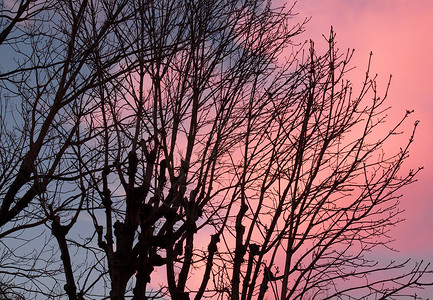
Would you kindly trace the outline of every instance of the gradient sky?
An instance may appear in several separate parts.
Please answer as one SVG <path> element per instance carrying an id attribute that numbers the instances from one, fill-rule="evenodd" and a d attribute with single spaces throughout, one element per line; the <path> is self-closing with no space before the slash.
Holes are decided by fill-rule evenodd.
<path id="1" fill-rule="evenodd" d="M 337 46 L 344 52 L 347 48 L 356 49 L 351 65 L 357 68 L 347 75 L 356 87 L 362 85 L 370 51 L 373 51 L 372 73 L 379 73 L 378 82 L 383 92 L 390 74 L 394 75 L 387 103 L 392 107 L 389 118 L 395 120 L 404 115 L 407 109 L 416 111 L 411 116 L 405 127 L 408 134 L 412 130 L 411 126 L 416 120 L 420 121 L 410 157 L 406 164 L 406 171 L 423 166 L 424 170 L 418 175 L 418 182 L 404 189 L 404 196 L 401 200 L 401 208 L 406 210 L 402 216 L 407 219 L 392 231 L 392 235 L 397 241 L 393 244 L 400 252 L 402 258 L 424 259 L 433 263 L 433 61 L 433 0 L 298 0 L 294 10 L 299 14 L 298 19 L 311 18 L 301 39 L 313 39 L 318 46 L 326 46 L 322 34 L 328 35 L 332 25 L 336 34 Z M 405 135 L 403 141 L 407 141 L 408 135 Z M 430 291 L 433 296 L 433 287 Z"/>
<path id="2" fill-rule="evenodd" d="M 402 216 L 407 219 L 392 232 L 392 236 L 396 239 L 395 246 L 403 257 L 423 258 L 433 263 L 433 141 L 433 0 L 299 0 L 294 10 L 299 13 L 299 18 L 312 17 L 302 38 L 315 40 L 315 44 L 325 44 L 321 34 L 327 35 L 332 25 L 337 35 L 337 46 L 343 51 L 350 47 L 356 49 L 352 64 L 358 68 L 347 76 L 357 86 L 361 86 L 370 51 L 373 51 L 372 73 L 379 73 L 379 83 L 383 91 L 390 74 L 394 75 L 387 103 L 392 107 L 390 114 L 391 119 L 403 116 L 407 108 L 415 110 L 406 126 L 407 133 L 412 130 L 411 126 L 416 120 L 420 121 L 411 154 L 405 167 L 415 169 L 424 165 L 424 169 L 418 177 L 418 182 L 405 189 L 401 207 L 407 211 Z"/>

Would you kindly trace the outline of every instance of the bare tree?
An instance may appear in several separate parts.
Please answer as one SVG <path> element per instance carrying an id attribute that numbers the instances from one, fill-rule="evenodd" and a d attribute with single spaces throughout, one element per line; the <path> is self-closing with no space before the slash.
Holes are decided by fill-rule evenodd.
<path id="1" fill-rule="evenodd" d="M 402 176 L 400 170 L 413 140 L 416 124 L 407 144 L 397 151 L 387 146 L 406 124 L 410 111 L 396 125 L 385 127 L 386 95 L 378 95 L 375 80 L 367 71 L 364 83 L 355 95 L 346 76 L 352 52 L 341 53 L 337 50 L 332 29 L 328 39 L 329 50 L 318 54 L 313 42 L 297 45 L 292 39 L 303 32 L 303 24 L 293 23 L 292 7 L 275 7 L 268 1 L 209 0 L 202 2 L 187 0 L 90 1 L 83 0 L 45 7 L 37 12 L 40 17 L 30 24 L 9 23 L 24 33 L 19 40 L 9 24 L 2 29 L 13 41 L 9 47 L 22 59 L 0 75 L 4 96 L 17 101 L 21 106 L 18 114 L 10 110 L 11 101 L 2 101 L 2 159 L 0 235 L 4 250 L 0 261 L 2 281 L 12 291 L 36 298 L 40 295 L 47 297 L 133 299 L 171 298 L 290 299 L 414 296 L 410 289 L 429 285 L 430 265 L 422 263 L 374 261 L 373 250 L 390 244 L 389 228 L 400 222 L 398 204 L 401 188 L 412 182 L 419 169 Z M 33 242 L 31 255 L 23 255 L 23 243 L 13 243 L 18 238 L 25 243 Z"/>
<path id="2" fill-rule="evenodd" d="M 95 109 L 94 101 L 89 96 L 97 81 L 97 74 L 91 70 L 92 56 L 99 45 L 107 43 L 113 30 L 124 19 L 123 10 L 126 2 L 108 3 L 90 3 L 86 1 L 24 1 L 3 3 L 2 10 L 1 46 L 5 56 L 10 56 L 2 66 L 0 78 L 1 84 L 0 140 L 2 145 L 0 151 L 1 167 L 0 190 L 1 197 L 0 218 L 2 251 L 1 266 L 2 282 L 9 283 L 11 278 L 15 279 L 14 287 L 29 297 L 36 294 L 54 298 L 63 291 L 58 284 L 60 275 L 67 280 L 65 288 L 68 294 L 75 294 L 75 285 L 68 262 L 69 255 L 65 237 L 76 221 L 85 204 L 86 188 L 82 177 L 82 161 L 77 159 L 81 144 L 93 138 L 85 127 L 85 116 Z M 107 47 L 106 55 L 112 58 L 104 67 L 111 68 L 120 60 L 119 52 Z M 90 28 L 91 21 L 98 17 L 98 27 Z M 64 267 L 58 262 L 59 251 Z"/>

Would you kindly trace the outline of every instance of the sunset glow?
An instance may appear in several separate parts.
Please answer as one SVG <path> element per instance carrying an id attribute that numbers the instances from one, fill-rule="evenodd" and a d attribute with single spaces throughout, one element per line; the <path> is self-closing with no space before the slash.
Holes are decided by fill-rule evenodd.
<path id="1" fill-rule="evenodd" d="M 433 73 L 433 2 L 428 0 L 364 1 L 354 1 L 328 0 L 324 1 L 302 0 L 297 3 L 295 11 L 299 12 L 299 18 L 312 17 L 307 26 L 303 37 L 323 41 L 322 34 L 327 34 L 332 25 L 337 35 L 337 45 L 343 51 L 348 48 L 356 49 L 352 62 L 356 68 L 349 77 L 355 86 L 362 82 L 370 51 L 373 51 L 372 66 L 372 73 L 378 73 L 379 90 L 384 90 L 389 74 L 393 75 L 387 104 L 392 107 L 389 113 L 390 120 L 395 120 L 404 114 L 405 110 L 414 110 L 407 127 L 410 132 L 410 125 L 418 119 L 420 122 L 410 156 L 404 170 L 414 169 L 423 166 L 424 170 L 418 175 L 418 182 L 404 189 L 404 196 L 401 205 L 406 211 L 403 216 L 406 220 L 391 233 L 396 240 L 395 247 L 400 250 L 401 257 L 422 258 L 433 261 L 433 191 L 432 187 L 433 167 L 433 103 L 433 87 L 432 83 Z M 432 290 L 425 295 L 432 295 Z"/>
<path id="2" fill-rule="evenodd" d="M 428 299 L 433 295 L 433 104 L 433 0 L 247 0 L 138 0 L 134 1 L 70 0 L 59 6 L 59 1 L 8 0 L 0 8 L 0 37 L 0 54 L 7 58 L 0 62 L 0 299 L 175 299 L 241 300 Z"/>

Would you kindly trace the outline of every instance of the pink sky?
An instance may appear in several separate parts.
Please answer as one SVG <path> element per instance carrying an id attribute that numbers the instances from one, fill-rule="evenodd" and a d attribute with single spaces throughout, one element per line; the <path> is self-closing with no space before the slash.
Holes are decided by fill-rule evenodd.
<path id="1" fill-rule="evenodd" d="M 379 73 L 379 83 L 384 90 L 389 74 L 393 75 L 392 84 L 387 103 L 392 107 L 390 118 L 402 116 L 407 109 L 415 109 L 406 127 L 409 134 L 411 124 L 417 120 L 421 120 L 411 153 L 412 154 L 405 167 L 414 169 L 424 165 L 424 169 L 418 178 L 418 182 L 405 189 L 401 207 L 407 210 L 404 214 L 406 221 L 394 230 L 393 235 L 397 240 L 395 245 L 404 257 L 423 258 L 433 263 L 433 144 L 432 140 L 433 122 L 433 0 L 299 0 L 295 8 L 301 18 L 312 17 L 302 38 L 315 40 L 316 44 L 324 43 L 321 34 L 328 34 L 332 24 L 337 36 L 337 45 L 343 51 L 349 48 L 355 48 L 355 55 L 352 61 L 357 68 L 349 77 L 356 87 L 361 85 L 370 51 L 373 51 L 373 60 L 372 73 Z"/>

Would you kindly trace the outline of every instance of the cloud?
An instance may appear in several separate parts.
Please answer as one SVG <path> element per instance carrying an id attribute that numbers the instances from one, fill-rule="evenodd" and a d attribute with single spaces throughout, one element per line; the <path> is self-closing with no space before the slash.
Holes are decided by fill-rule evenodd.
<path id="1" fill-rule="evenodd" d="M 433 246 L 433 238 L 431 234 L 433 230 L 433 189 L 430 181 L 433 176 L 432 136 L 433 132 L 433 38 L 433 1 L 427 0 L 412 1 L 408 0 L 326 0 L 322 1 L 312 0 L 299 0 L 294 10 L 299 13 L 299 18 L 312 17 L 306 28 L 303 39 L 313 38 L 316 42 L 321 39 L 325 45 L 322 34 L 328 34 L 332 25 L 337 35 L 337 45 L 342 51 L 353 47 L 356 51 L 352 62 L 357 68 L 348 76 L 357 86 L 362 82 L 370 51 L 374 53 L 372 71 L 379 74 L 378 81 L 382 91 L 385 89 L 389 74 L 393 75 L 388 104 L 393 107 L 390 114 L 391 120 L 401 116 L 406 109 L 415 109 L 411 122 L 421 120 L 406 170 L 423 166 L 427 168 L 419 175 L 418 182 L 403 191 L 405 195 L 402 199 L 402 208 L 406 209 L 404 216 L 407 220 L 394 233 L 397 248 L 402 250 L 403 254 L 428 253 Z M 412 130 L 409 123 L 406 131 Z"/>

